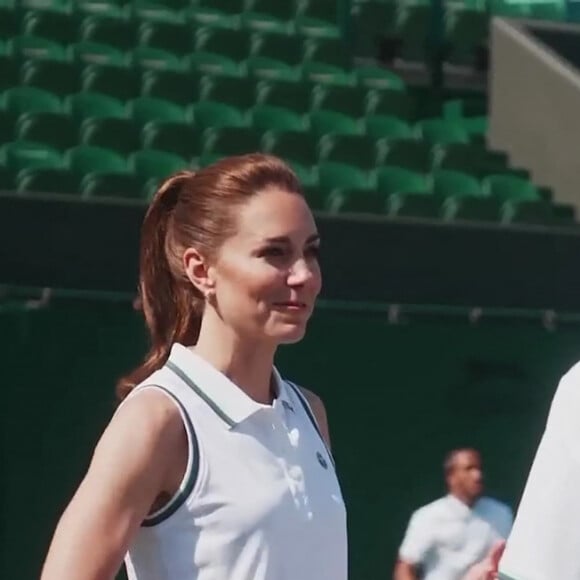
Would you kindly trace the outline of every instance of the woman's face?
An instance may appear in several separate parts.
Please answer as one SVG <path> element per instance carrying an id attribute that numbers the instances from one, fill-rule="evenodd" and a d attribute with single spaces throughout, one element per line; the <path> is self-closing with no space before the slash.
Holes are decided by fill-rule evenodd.
<path id="1" fill-rule="evenodd" d="M 297 341 L 303 337 L 317 297 L 321 289 L 321 275 L 318 260 L 319 238 L 312 214 L 302 196 L 271 187 L 253 196 L 237 210 L 236 233 L 225 241 L 219 251 L 216 259 L 207 272 L 213 283 L 214 295 L 213 304 L 222 321 L 242 337 L 260 341 L 264 340 L 279 343 L 289 343 Z"/>

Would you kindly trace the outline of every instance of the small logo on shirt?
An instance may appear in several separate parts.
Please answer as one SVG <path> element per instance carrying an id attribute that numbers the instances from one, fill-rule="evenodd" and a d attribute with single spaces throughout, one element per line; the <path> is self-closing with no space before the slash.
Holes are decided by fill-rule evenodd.
<path id="1" fill-rule="evenodd" d="M 318 460 L 320 464 L 324 469 L 328 469 L 328 464 L 324 457 L 323 457 L 322 453 L 318 451 L 316 455 Z"/>
<path id="2" fill-rule="evenodd" d="M 292 405 L 285 400 L 282 400 L 282 405 L 285 409 L 294 413 L 294 409 Z"/>

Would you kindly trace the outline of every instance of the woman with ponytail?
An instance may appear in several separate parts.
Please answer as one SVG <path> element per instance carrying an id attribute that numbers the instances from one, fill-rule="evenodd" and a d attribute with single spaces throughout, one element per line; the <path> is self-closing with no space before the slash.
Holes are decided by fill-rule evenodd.
<path id="1" fill-rule="evenodd" d="M 42 580 L 112 580 L 125 560 L 129 580 L 347 580 L 346 514 L 332 458 L 324 405 L 317 396 L 283 379 L 273 365 L 277 346 L 302 339 L 322 283 L 317 259 L 319 236 L 295 175 L 280 159 L 256 154 L 225 159 L 195 174 L 184 171 L 170 177 L 158 189 L 143 222 L 140 258 L 140 300 L 152 343 L 142 364 L 118 382 L 120 405 L 97 445 L 88 472 L 58 524 L 42 573 Z"/>

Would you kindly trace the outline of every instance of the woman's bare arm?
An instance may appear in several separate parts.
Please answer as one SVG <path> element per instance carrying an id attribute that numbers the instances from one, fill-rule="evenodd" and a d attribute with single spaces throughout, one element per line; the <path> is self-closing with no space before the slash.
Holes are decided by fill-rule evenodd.
<path id="1" fill-rule="evenodd" d="M 126 402 L 112 420 L 97 445 L 88 472 L 59 522 L 42 571 L 41 580 L 112 580 L 118 571 L 131 540 L 159 494 L 166 489 L 176 465 L 180 465 L 180 457 L 187 457 L 187 439 L 178 408 L 163 394 L 153 389 L 143 392 Z"/>

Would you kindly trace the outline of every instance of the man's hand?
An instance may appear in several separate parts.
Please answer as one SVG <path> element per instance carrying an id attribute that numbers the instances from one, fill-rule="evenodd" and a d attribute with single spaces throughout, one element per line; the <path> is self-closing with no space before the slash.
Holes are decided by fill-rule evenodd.
<path id="1" fill-rule="evenodd" d="M 497 577 L 499 562 L 505 548 L 506 542 L 502 540 L 495 543 L 490 550 L 485 559 L 471 567 L 467 573 L 463 578 L 463 580 L 495 580 Z"/>

